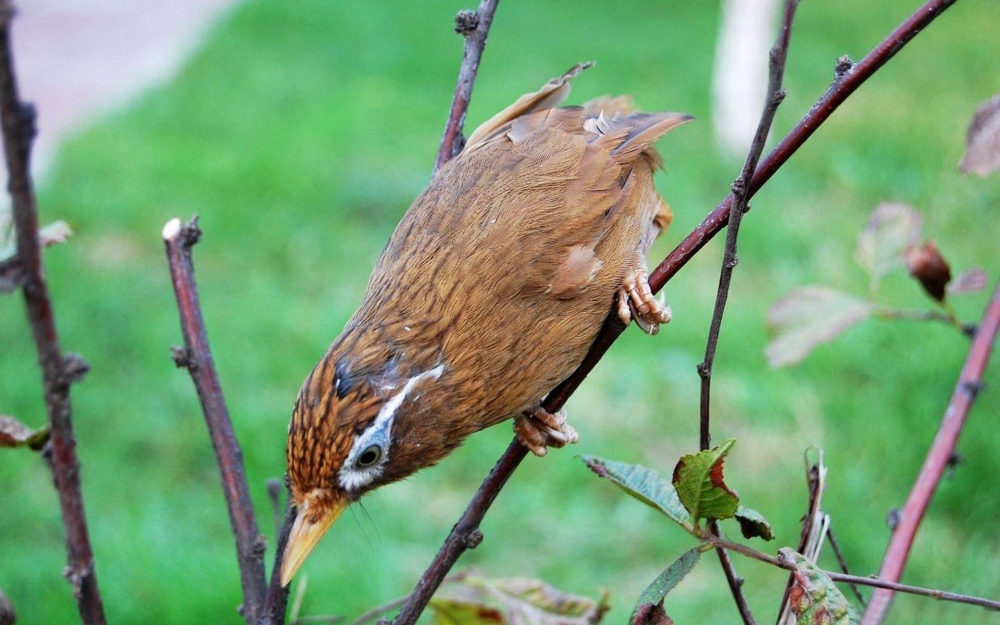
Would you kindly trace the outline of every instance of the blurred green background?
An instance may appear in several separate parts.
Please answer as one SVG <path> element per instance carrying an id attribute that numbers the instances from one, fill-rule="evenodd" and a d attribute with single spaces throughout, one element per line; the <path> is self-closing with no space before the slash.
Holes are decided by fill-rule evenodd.
<path id="1" fill-rule="evenodd" d="M 468 2 L 385 3 L 250 0 L 230 12 L 171 83 L 148 93 L 66 143 L 38 193 L 42 220 L 68 219 L 77 235 L 45 255 L 63 349 L 83 353 L 94 369 L 72 392 L 85 497 L 105 606 L 112 623 L 241 622 L 234 546 L 211 450 L 190 378 L 171 363 L 169 347 L 181 339 L 159 232 L 169 217 L 199 215 L 205 234 L 194 255 L 210 339 L 243 450 L 262 529 L 273 543 L 274 524 L 263 484 L 284 471 L 284 435 L 297 387 L 358 304 L 372 266 L 396 222 L 427 181 L 449 105 L 463 45 L 451 20 Z M 875 573 L 887 542 L 886 512 L 904 501 L 952 391 L 968 343 L 947 326 L 872 321 L 817 351 L 796 369 L 770 370 L 764 358 L 766 309 L 791 288 L 816 281 L 864 295 L 868 281 L 853 259 L 856 236 L 879 201 L 909 202 L 924 213 L 924 229 L 958 270 L 982 265 L 994 280 L 1000 272 L 996 223 L 1000 181 L 958 175 L 966 125 L 977 104 L 1000 90 L 999 3 L 971 0 L 950 10 L 859 91 L 757 197 L 742 230 L 740 258 L 714 372 L 714 436 L 739 439 L 727 466 L 730 484 L 775 526 L 778 546 L 796 544 L 806 497 L 802 452 L 811 444 L 823 447 L 830 472 L 825 505 L 853 573 Z M 536 576 L 571 592 L 596 596 L 607 587 L 613 607 L 608 622 L 623 622 L 644 585 L 693 543 L 664 519 L 593 476 L 575 455 L 584 453 L 640 463 L 669 474 L 679 455 L 697 449 L 698 376 L 720 263 L 721 240 L 711 243 L 666 289 L 675 320 L 653 339 L 631 328 L 568 405 L 582 440 L 576 447 L 526 461 L 485 519 L 485 542 L 459 563 L 490 576 Z M 699 118 L 660 143 L 669 170 L 657 182 L 676 212 L 676 223 L 653 250 L 656 263 L 724 197 L 741 164 L 719 156 L 711 141 L 709 88 L 718 17 L 716 3 L 665 1 L 546 1 L 500 3 L 469 114 L 469 128 L 580 60 L 597 60 L 598 66 L 575 80 L 572 104 L 604 94 L 631 93 L 642 108 L 683 110 Z M 334 528 L 302 570 L 309 580 L 302 613 L 355 615 L 408 592 L 511 435 L 506 424 L 475 436 L 441 465 L 372 495 Z M 996 598 L 1000 593 L 1000 541 L 996 534 L 1000 436 L 995 363 L 959 447 L 963 462 L 932 502 L 906 575 L 906 582 Z M 61 573 L 65 560 L 63 533 L 49 473 L 36 453 L 9 449 L 0 453 L 0 585 L 27 624 L 76 621 L 75 605 Z M 917 2 L 803 2 L 796 25 L 776 135 L 790 128 L 828 84 L 838 55 L 859 58 L 917 6 Z M 38 370 L 20 297 L 0 299 L 0 410 L 37 427 L 44 419 Z M 677 623 L 740 622 L 714 558 L 706 560 L 666 601 Z M 996 623 L 998 618 L 976 608 L 900 596 L 891 623 Z M 786 575 L 736 557 L 759 621 L 773 621 Z M 927 306 L 918 286 L 898 272 L 885 280 L 880 298 L 895 305 Z M 964 320 L 977 320 L 987 296 L 980 293 L 955 302 Z"/>

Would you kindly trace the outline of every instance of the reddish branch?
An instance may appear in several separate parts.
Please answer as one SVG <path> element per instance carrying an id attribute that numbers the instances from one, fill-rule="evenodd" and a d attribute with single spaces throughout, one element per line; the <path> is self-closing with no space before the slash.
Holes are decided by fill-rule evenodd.
<path id="1" fill-rule="evenodd" d="M 16 231 L 17 255 L 20 272 L 19 281 L 22 289 L 42 372 L 46 407 L 51 433 L 51 445 L 47 455 L 58 494 L 66 536 L 68 563 L 65 574 L 73 587 L 82 621 L 88 624 L 103 624 L 105 619 L 101 597 L 99 592 L 81 491 L 80 468 L 75 449 L 69 386 L 86 372 L 87 365 L 80 356 L 62 356 L 52 307 L 42 266 L 37 209 L 30 173 L 30 152 L 35 133 L 35 108 L 20 101 L 11 53 L 10 26 L 13 10 L 9 0 L 0 2 L 0 119 L 2 123 L 3 144 L 9 175 L 8 187 L 12 202 L 13 221 Z"/>
<path id="2" fill-rule="evenodd" d="M 951 399 L 943 416 L 939 430 L 901 513 L 899 524 L 894 528 L 878 577 L 885 581 L 896 582 L 900 580 L 917 531 L 932 497 L 954 455 L 957 443 L 970 409 L 982 384 L 982 377 L 1000 326 L 1000 281 L 997 286 L 978 327 Z M 894 594 L 892 590 L 878 590 L 873 594 L 862 621 L 862 625 L 876 625 L 882 622 L 890 606 Z"/>
<path id="3" fill-rule="evenodd" d="M 792 130 L 760 164 L 746 188 L 748 200 L 770 178 L 833 112 L 863 83 L 956 0 L 929 0 L 879 44 L 856 66 L 841 59 L 834 83 Z M 461 518 L 418 583 L 409 600 L 395 621 L 393 625 L 412 625 L 444 577 L 464 551 L 479 542 L 480 536 L 478 526 L 500 489 L 527 453 L 515 440 L 506 450 L 470 502 Z M 733 199 L 732 193 L 690 234 L 669 254 L 651 274 L 649 283 L 656 293 L 728 222 Z M 594 344 L 575 373 L 548 394 L 543 405 L 549 411 L 559 410 L 626 327 L 613 313 L 607 319 Z"/>
<path id="4" fill-rule="evenodd" d="M 200 400 L 221 474 L 223 489 L 236 542 L 243 597 L 242 615 L 252 625 L 259 623 L 264 612 L 265 594 L 265 574 L 263 560 L 265 542 L 257 527 L 242 459 L 242 453 L 235 435 L 215 368 L 200 307 L 190 248 L 198 241 L 201 233 L 196 218 L 183 226 L 178 218 L 165 224 L 163 235 L 185 343 L 185 348 L 175 348 L 174 358 L 177 365 L 186 367 L 191 375 Z"/>
<path id="5" fill-rule="evenodd" d="M 444 164 L 460 152 L 464 145 L 462 132 L 474 84 L 490 27 L 499 0 L 482 0 L 478 11 L 460 11 L 456 17 L 456 32 L 465 35 L 465 45 L 458 79 L 448 119 L 434 168 L 435 173 Z"/>

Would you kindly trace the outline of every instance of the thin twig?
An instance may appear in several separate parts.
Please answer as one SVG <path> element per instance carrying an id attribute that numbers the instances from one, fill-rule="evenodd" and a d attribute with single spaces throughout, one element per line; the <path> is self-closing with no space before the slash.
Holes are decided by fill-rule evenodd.
<path id="1" fill-rule="evenodd" d="M 899 580 L 905 567 L 916 533 L 935 491 L 950 463 L 970 409 L 982 384 L 982 377 L 1000 326 L 1000 282 L 999 282 L 984 313 L 962 369 L 953 394 L 943 416 L 939 430 L 901 513 L 901 518 L 892 535 L 879 572 L 879 578 L 894 582 Z M 876 625 L 882 622 L 891 604 L 893 594 L 890 589 L 874 592 L 862 620 L 862 625 Z"/>
<path id="2" fill-rule="evenodd" d="M 1000 601 L 921 587 L 901 584 L 874 576 L 868 577 L 832 572 L 824 570 L 821 572 L 835 582 L 861 585 L 929 597 L 939 600 L 954 602 L 983 607 L 991 610 L 1000 611 Z M 705 539 L 714 546 L 723 548 L 739 553 L 744 556 L 788 570 L 795 570 L 795 565 L 782 558 L 763 553 L 745 545 L 709 535 L 705 535 Z"/>
<path id="3" fill-rule="evenodd" d="M 460 152 L 465 144 L 462 132 L 480 62 L 496 8 L 499 0 L 482 0 L 478 12 L 460 11 L 456 17 L 456 32 L 465 35 L 465 45 L 456 88 L 445 129 L 434 168 L 434 174 L 448 161 Z"/>
<path id="4" fill-rule="evenodd" d="M 733 274 L 738 261 L 737 246 L 739 230 L 743 215 L 748 209 L 748 185 L 753 176 L 762 153 L 777 110 L 785 95 L 782 85 L 794 15 L 799 0 L 786 0 L 779 35 L 770 51 L 769 62 L 769 80 L 762 114 L 741 173 L 733 183 L 726 241 L 715 304 L 707 341 L 704 360 L 697 368 L 701 381 L 700 420 L 700 447 L 704 450 L 711 446 L 710 421 L 711 376 L 724 314 Z M 728 555 L 724 549 L 716 549 L 717 553 L 735 602 L 745 625 L 754 625 L 755 621 L 745 596 L 742 591 L 743 580 L 738 576 Z M 713 534 L 721 535 L 718 523 L 712 522 L 710 529 Z"/>
<path id="5" fill-rule="evenodd" d="M 843 574 L 851 575 L 845 558 L 836 539 L 831 525 L 827 529 L 827 536 L 829 543 Z M 855 583 L 851 583 L 850 587 L 856 598 L 861 606 L 866 606 L 867 602 Z"/>
<path id="6" fill-rule="evenodd" d="M 810 111 L 761 163 L 747 188 L 748 200 L 766 182 L 833 112 L 862 84 L 955 0 L 929 0 L 915 14 L 896 29 L 859 63 L 841 74 L 830 88 Z M 465 550 L 470 529 L 478 532 L 478 526 L 497 493 L 526 455 L 526 451 L 515 439 L 504 453 L 471 500 L 461 518 L 418 583 L 413 594 L 395 621 L 395 625 L 409 625 L 415 621 L 446 574 Z M 650 275 L 650 286 L 656 293 L 716 234 L 726 225 L 731 205 L 731 195 L 716 207 L 657 267 Z M 558 411 L 586 377 L 626 327 L 613 312 L 606 319 L 593 345 L 575 372 L 546 396 L 543 407 L 550 412 Z"/>
<path id="7" fill-rule="evenodd" d="M 249 624 L 256 625 L 264 612 L 265 594 L 265 574 L 263 560 L 265 541 L 257 526 L 242 459 L 242 453 L 235 435 L 214 365 L 199 301 L 191 252 L 201 233 L 196 218 L 184 226 L 179 219 L 173 219 L 164 226 L 163 235 L 185 343 L 185 349 L 175 349 L 175 363 L 188 369 L 198 393 L 220 471 L 225 498 L 236 543 L 243 597 L 242 614 Z"/>
<path id="8" fill-rule="evenodd" d="M 3 145 L 9 174 L 8 187 L 11 197 L 22 289 L 42 372 L 45 402 L 51 431 L 50 453 L 48 457 L 60 503 L 62 519 L 66 532 L 68 564 L 64 574 L 72 585 L 82 621 L 89 625 L 103 624 L 105 620 L 101 596 L 99 591 L 81 491 L 80 467 L 75 448 L 70 395 L 71 383 L 81 378 L 87 367 L 82 357 L 71 355 L 64 357 L 59 344 L 53 309 L 43 271 L 39 240 L 37 208 L 30 173 L 30 152 L 35 133 L 35 112 L 33 107 L 20 101 L 11 51 L 10 28 L 13 12 L 10 0 L 1 0 L 0 5 L 0 118 L 2 122 Z"/>
<path id="9" fill-rule="evenodd" d="M 261 625 L 279 625 L 285 621 L 286 608 L 290 589 L 290 586 L 282 586 L 280 573 L 282 566 L 284 553 L 296 514 L 296 509 L 288 505 L 284 517 L 283 522 L 278 531 L 275 556 L 261 620 Z"/>

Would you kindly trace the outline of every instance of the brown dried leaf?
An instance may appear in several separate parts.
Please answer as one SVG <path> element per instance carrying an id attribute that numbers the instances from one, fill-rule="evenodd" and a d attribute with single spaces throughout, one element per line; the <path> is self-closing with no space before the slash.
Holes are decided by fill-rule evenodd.
<path id="1" fill-rule="evenodd" d="M 986 272 L 979 268 L 972 268 L 967 270 L 952 280 L 947 289 L 948 294 L 960 294 L 978 292 L 986 288 L 987 284 L 987 276 Z"/>
<path id="2" fill-rule="evenodd" d="M 789 597 L 789 607 L 796 616 L 799 623 L 808 623 L 812 625 L 851 625 L 858 622 L 858 616 L 853 607 L 832 581 L 827 573 L 803 556 L 789 548 L 781 548 L 779 552 L 779 559 L 794 566 Z"/>
<path id="3" fill-rule="evenodd" d="M 928 240 L 922 245 L 909 248 L 905 253 L 905 261 L 910 275 L 919 281 L 928 295 L 939 302 L 943 302 L 946 294 L 946 288 L 952 277 L 950 266 L 938 250 L 933 240 Z"/>
<path id="4" fill-rule="evenodd" d="M 906 250 L 917 245 L 921 237 L 921 216 L 915 209 L 907 205 L 896 203 L 882 203 L 875 208 L 871 217 L 859 236 L 855 258 L 858 263 L 871 277 L 872 285 L 876 284 L 880 278 L 896 268 L 904 264 L 904 254 Z"/>
<path id="5" fill-rule="evenodd" d="M 435 622 L 459 625 L 489 625 L 499 623 L 511 625 L 596 625 L 609 608 L 606 595 L 598 602 L 589 598 L 565 593 L 539 580 L 522 578 L 490 579 L 466 576 L 459 582 L 449 585 L 447 591 L 432 599 L 431 606 L 435 611 Z"/>
<path id="6" fill-rule="evenodd" d="M 972 173 L 984 177 L 1000 169 L 1000 94 L 981 104 L 974 114 L 966 133 L 966 151 L 959 166 L 960 171 L 964 173 Z"/>
<path id="7" fill-rule="evenodd" d="M 16 419 L 7 415 L 0 414 L 0 447 L 9 447 L 28 446 L 33 449 L 40 449 L 44 444 L 48 437 L 48 428 L 43 428 L 36 430 L 29 428 Z"/>
<path id="8" fill-rule="evenodd" d="M 834 338 L 852 326 L 866 319 L 871 313 L 871 307 L 868 303 L 849 294 L 828 287 L 817 285 L 809 285 L 790 292 L 781 300 L 772 306 L 768 314 L 768 323 L 774 337 L 764 351 L 772 367 L 788 366 L 800 362 L 817 346 Z"/>

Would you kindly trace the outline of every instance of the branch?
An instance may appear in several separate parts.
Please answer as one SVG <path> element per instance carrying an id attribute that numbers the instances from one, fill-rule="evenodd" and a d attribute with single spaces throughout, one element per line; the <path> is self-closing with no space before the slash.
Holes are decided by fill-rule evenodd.
<path id="1" fill-rule="evenodd" d="M 465 45 L 458 79 L 448 119 L 433 172 L 435 174 L 448 161 L 459 153 L 464 146 L 463 129 L 472 91 L 491 24 L 499 0 L 482 0 L 478 11 L 460 11 L 455 18 L 456 32 L 465 36 Z"/>
<path id="2" fill-rule="evenodd" d="M 880 578 L 894 582 L 900 579 L 917 531 L 931 499 L 954 454 L 957 443 L 970 409 L 982 385 L 982 377 L 1000 326 L 1000 281 L 984 313 L 972 342 L 953 394 L 943 417 L 939 430 L 901 513 L 901 519 L 892 534 L 879 574 Z M 862 625 L 875 625 L 882 622 L 891 604 L 893 596 L 892 589 L 874 592 L 862 621 Z"/>
<path id="3" fill-rule="evenodd" d="M 753 176 L 762 153 L 778 107 L 785 97 L 782 83 L 793 20 L 799 0 L 786 0 L 784 8 L 780 33 L 770 52 L 769 63 L 769 80 L 762 114 L 741 173 L 732 186 L 732 200 L 729 211 L 727 235 L 715 305 L 708 335 L 704 360 L 697 368 L 701 381 L 700 422 L 700 448 L 704 450 L 711 447 L 710 421 L 711 376 L 723 318 L 734 270 L 738 262 L 737 243 L 742 216 L 749 209 L 748 198 L 748 184 Z M 741 618 L 746 625 L 754 625 L 755 621 L 742 590 L 743 581 L 736 572 L 727 552 L 722 548 L 716 551 Z M 710 531 L 717 536 L 721 534 L 718 522 L 711 523 Z"/>
<path id="4" fill-rule="evenodd" d="M 9 0 L 0 0 L 0 119 L 2 123 L 3 144 L 9 175 L 8 189 L 11 196 L 21 285 L 42 372 L 45 401 L 51 434 L 47 455 L 59 497 L 62 519 L 66 532 L 68 564 L 64 574 L 72 584 L 82 622 L 89 624 L 104 624 L 105 618 L 97 581 L 81 490 L 80 467 L 75 448 L 69 387 L 86 373 L 87 366 L 83 358 L 71 354 L 64 357 L 60 347 L 52 306 L 43 272 L 36 202 L 30 174 L 30 152 L 35 133 L 35 112 L 33 107 L 20 101 L 11 52 L 10 30 L 13 8 Z"/>
<path id="5" fill-rule="evenodd" d="M 748 200 L 768 181 L 847 98 L 917 35 L 958 0 L 928 0 L 923 5 L 855 65 L 844 56 L 838 61 L 835 80 L 824 95 L 816 102 L 810 110 L 767 156 L 756 170 L 748 186 L 747 195 Z M 733 199 L 731 194 L 713 210 L 692 233 L 687 236 L 660 264 L 650 275 L 650 286 L 655 293 L 706 244 L 726 225 Z"/>
<path id="6" fill-rule="evenodd" d="M 747 187 L 747 200 L 766 182 L 833 112 L 842 103 L 910 40 L 956 0 L 929 0 L 912 16 L 896 29 L 859 63 L 838 73 L 836 81 L 810 111 L 761 163 Z M 420 614 L 447 573 L 464 551 L 478 543 L 478 526 L 496 495 L 526 455 L 526 451 L 515 439 L 506 450 L 470 502 L 466 510 L 419 581 L 410 599 L 395 620 L 393 625 L 411 625 Z M 690 234 L 670 253 L 650 275 L 650 285 L 655 294 L 728 222 L 732 199 L 731 194 Z M 606 319 L 592 347 L 575 372 L 546 396 L 543 407 L 550 412 L 557 412 L 577 388 L 626 327 L 613 312 Z"/>
<path id="7" fill-rule="evenodd" d="M 901 584 L 873 576 L 867 577 L 833 572 L 824 570 L 821 572 L 835 582 L 861 585 L 883 589 L 888 589 L 942 600 L 979 606 L 992 610 L 1000 611 L 1000 601 L 988 599 L 922 587 Z M 737 552 L 747 557 L 791 571 L 796 570 L 795 563 L 780 557 L 772 556 L 758 551 L 750 547 L 721 538 L 705 535 L 706 540 L 714 546 Z"/>
<path id="8" fill-rule="evenodd" d="M 283 558 L 292 526 L 295 520 L 296 512 L 292 506 L 287 506 L 283 522 L 278 531 L 278 535 L 274 563 L 272 569 L 272 573 L 265 600 L 263 613 L 260 623 L 264 625 L 279 625 L 284 623 L 290 586 L 282 586 L 280 573 L 282 566 Z"/>
<path id="9" fill-rule="evenodd" d="M 196 217 L 184 226 L 176 217 L 165 225 L 162 231 L 173 285 L 177 301 L 185 344 L 184 348 L 174 347 L 174 359 L 177 365 L 188 368 L 199 396 L 221 475 L 223 489 L 236 542 L 243 597 L 242 615 L 250 625 L 260 622 L 265 602 L 265 575 L 263 561 L 265 542 L 257 527 L 242 460 L 242 453 L 235 435 L 212 358 L 195 282 L 191 249 L 201 236 Z"/>

